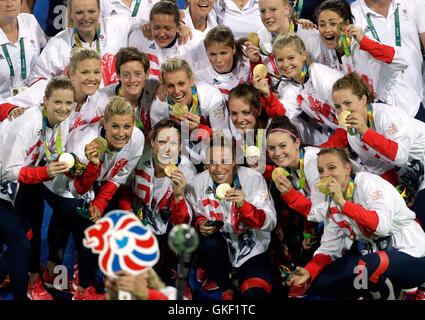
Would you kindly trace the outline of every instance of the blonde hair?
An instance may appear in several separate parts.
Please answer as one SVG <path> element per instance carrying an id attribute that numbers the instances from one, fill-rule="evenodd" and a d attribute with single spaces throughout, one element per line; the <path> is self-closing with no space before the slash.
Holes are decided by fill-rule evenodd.
<path id="1" fill-rule="evenodd" d="M 288 31 L 290 32 L 280 34 L 275 41 L 273 47 L 273 53 L 275 53 L 275 50 L 284 48 L 290 45 L 294 46 L 295 49 L 297 53 L 302 54 L 306 51 L 304 43 L 300 37 L 294 32 L 292 31 Z"/>
<path id="2" fill-rule="evenodd" d="M 189 79 L 195 78 L 192 70 L 190 66 L 185 60 L 178 58 L 173 58 L 164 62 L 161 66 L 161 78 L 164 82 L 164 73 L 170 73 L 182 70 L 185 71 Z"/>
<path id="3" fill-rule="evenodd" d="M 67 0 L 67 4 L 66 19 L 66 26 L 69 27 L 74 27 L 74 23 L 71 17 L 72 5 L 72 1 L 74 0 Z M 99 11 L 100 9 L 100 0 L 96 0 Z"/>
<path id="4" fill-rule="evenodd" d="M 72 73 L 76 70 L 78 63 L 87 59 L 94 59 L 98 60 L 99 64 L 100 67 L 101 65 L 101 57 L 99 53 L 95 50 L 90 48 L 73 48 L 71 52 L 71 56 L 68 71 L 68 75 Z"/>
<path id="5" fill-rule="evenodd" d="M 109 99 L 109 100 L 105 108 L 104 115 L 104 122 L 106 122 L 114 115 L 131 115 L 134 122 L 134 111 L 133 107 L 129 101 L 126 98 L 118 96 L 114 96 Z"/>

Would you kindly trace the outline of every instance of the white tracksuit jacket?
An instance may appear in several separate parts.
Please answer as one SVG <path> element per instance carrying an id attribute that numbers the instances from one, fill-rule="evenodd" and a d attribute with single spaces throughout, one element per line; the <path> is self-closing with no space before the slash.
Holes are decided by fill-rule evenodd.
<path id="1" fill-rule="evenodd" d="M 262 175 L 252 169 L 244 167 L 239 167 L 237 172 L 241 186 L 245 196 L 245 203 L 240 209 L 236 209 L 234 203 L 223 200 L 215 199 L 213 192 L 213 181 L 207 169 L 205 171 L 195 176 L 189 186 L 186 199 L 192 208 L 195 218 L 204 217 L 210 220 L 222 220 L 225 224 L 220 231 L 227 240 L 229 256 L 232 265 L 239 268 L 244 262 L 253 257 L 266 251 L 270 242 L 270 233 L 276 225 L 276 214 L 274 204 L 268 190 L 267 184 Z"/>

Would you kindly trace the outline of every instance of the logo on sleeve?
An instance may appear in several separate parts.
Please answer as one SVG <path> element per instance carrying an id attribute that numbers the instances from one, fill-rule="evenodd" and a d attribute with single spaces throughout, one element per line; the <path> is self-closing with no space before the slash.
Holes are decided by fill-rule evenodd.
<path id="1" fill-rule="evenodd" d="M 373 201 L 380 200 L 378 199 L 383 199 L 383 195 L 381 191 L 375 191 L 377 192 L 372 192 L 369 196 Z"/>
<path id="2" fill-rule="evenodd" d="M 111 15 L 115 15 L 118 14 L 114 9 L 111 11 Z"/>

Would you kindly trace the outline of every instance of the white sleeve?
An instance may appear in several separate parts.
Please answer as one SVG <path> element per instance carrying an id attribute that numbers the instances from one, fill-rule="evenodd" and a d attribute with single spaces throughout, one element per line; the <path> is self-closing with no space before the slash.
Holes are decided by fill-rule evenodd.
<path id="1" fill-rule="evenodd" d="M 145 140 L 144 136 L 139 129 L 135 128 L 133 130 L 138 130 L 136 135 L 133 133 L 132 141 L 134 138 L 134 142 L 131 145 L 131 150 L 127 160 L 129 161 L 122 167 L 120 169 L 113 177 L 107 180 L 119 185 L 125 184 L 128 178 L 137 165 L 137 164 L 143 153 L 144 146 Z"/>
<path id="2" fill-rule="evenodd" d="M 139 28 L 131 31 L 128 37 L 128 45 L 131 47 L 136 47 L 139 51 L 144 52 L 146 52 L 146 48 L 148 40 L 145 38 L 140 28 Z"/>
<path id="3" fill-rule="evenodd" d="M 324 232 L 321 238 L 320 243 L 320 247 L 315 251 L 314 255 L 321 254 L 330 256 L 332 260 L 342 257 L 342 253 L 344 249 L 347 249 L 345 238 L 348 238 L 344 234 L 343 229 L 336 224 L 332 219 L 328 218 L 324 225 Z"/>
<path id="4" fill-rule="evenodd" d="M 425 33 L 425 1 L 421 0 L 414 0 L 411 2 L 415 3 L 416 10 L 414 10 L 417 16 L 416 17 L 416 22 L 419 34 L 424 33 Z"/>
<path id="5" fill-rule="evenodd" d="M 379 176 L 374 178 L 380 180 L 365 179 L 367 177 L 374 177 L 370 175 L 366 175 L 363 179 L 358 179 L 357 184 L 358 192 L 361 192 L 363 200 L 367 203 L 364 205 L 359 203 L 364 209 L 376 212 L 378 219 L 378 224 L 374 233 L 377 237 L 388 236 L 393 224 L 393 220 L 396 208 L 394 208 L 394 192 L 393 188 L 387 183 L 383 183 L 384 181 Z"/>
<path id="6" fill-rule="evenodd" d="M 221 94 L 218 89 L 211 87 L 211 95 L 209 95 L 209 102 L 208 100 L 209 107 L 209 112 L 208 116 L 212 131 L 213 130 L 221 130 L 228 129 L 228 116 L 226 104 L 225 100 Z"/>
<path id="7" fill-rule="evenodd" d="M 300 88 L 290 82 L 283 82 L 283 81 L 279 84 L 278 91 L 278 99 L 283 105 L 286 111 L 285 114 L 290 120 L 294 118 L 300 114 L 303 111 L 297 101 L 297 98 L 301 90 Z"/>
<path id="8" fill-rule="evenodd" d="M 412 122 L 414 118 L 408 119 L 407 115 L 401 115 L 402 111 L 392 108 L 392 112 L 385 111 L 383 108 L 380 108 L 379 116 L 375 113 L 374 121 L 375 123 L 376 132 L 381 135 L 397 144 L 397 150 L 394 159 L 388 158 L 388 155 L 393 155 L 393 150 L 388 149 L 383 145 L 381 143 L 382 150 L 375 150 L 378 154 L 397 166 L 405 166 L 407 162 L 412 145 L 414 142 L 416 130 L 410 130 L 416 126 Z M 387 155 L 387 156 L 380 152 L 384 151 Z"/>
<path id="9" fill-rule="evenodd" d="M 66 48 L 61 45 L 62 39 L 53 37 L 53 38 L 49 40 L 46 46 L 40 55 L 37 59 L 33 69 L 28 80 L 28 82 L 30 85 L 41 78 L 45 79 L 49 79 L 63 74 L 69 62 L 70 50 L 71 50 L 70 45 Z"/>
<path id="10" fill-rule="evenodd" d="M 258 210 L 264 211 L 266 218 L 263 225 L 261 229 L 263 231 L 271 231 L 275 228 L 277 221 L 275 208 L 273 200 L 270 194 L 265 180 L 262 175 L 258 174 L 253 177 L 249 180 L 250 183 L 249 187 L 244 190 L 246 201 L 256 208 Z M 251 174 L 248 171 L 247 174 Z"/>
<path id="11" fill-rule="evenodd" d="M 160 101 L 158 97 L 153 101 L 153 102 L 150 109 L 150 115 L 151 127 L 153 128 L 157 123 L 163 119 L 170 117 L 168 106 L 168 104 L 169 103 Z"/>
<path id="12" fill-rule="evenodd" d="M 19 107 L 32 107 L 37 105 L 43 102 L 43 99 L 48 80 L 44 79 L 40 79 L 40 80 L 36 82 L 28 88 L 15 96 L 8 97 L 4 102 L 9 103 L 15 105 Z"/>
<path id="13" fill-rule="evenodd" d="M 319 33 L 317 29 L 311 29 L 307 30 L 302 28 L 302 24 L 301 26 L 299 23 L 297 31 L 297 35 L 302 39 L 305 45 L 306 50 L 310 59 L 314 62 L 320 62 L 320 58 L 322 54 L 322 48 L 323 44 Z"/>
<path id="14" fill-rule="evenodd" d="M 3 143 L 1 147 L 3 148 L 1 160 L 2 168 L 2 179 L 8 180 L 12 182 L 18 182 L 19 175 L 21 169 L 24 165 L 26 157 L 26 151 L 25 146 L 28 144 L 27 137 L 24 136 L 26 130 L 19 130 L 18 129 L 12 130 L 7 130 L 8 132 L 7 136 L 2 140 Z M 15 121 L 9 122 L 9 120 L 4 120 L 8 121 L 3 124 L 1 133 L 5 134 L 6 129 L 10 129 Z M 7 147 L 7 152 L 5 150 Z"/>

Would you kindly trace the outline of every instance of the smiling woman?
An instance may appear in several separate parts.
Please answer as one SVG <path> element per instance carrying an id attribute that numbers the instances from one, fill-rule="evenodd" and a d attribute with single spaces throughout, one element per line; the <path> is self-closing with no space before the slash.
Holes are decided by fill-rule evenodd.
<path id="1" fill-rule="evenodd" d="M 23 300 L 26 296 L 33 300 L 52 300 L 40 279 L 40 258 L 41 224 L 43 218 L 44 204 L 44 198 L 41 193 L 42 183 L 69 171 L 68 165 L 60 161 L 56 161 L 63 152 L 68 138 L 69 116 L 74 102 L 74 86 L 68 78 L 60 77 L 49 81 L 45 91 L 44 104 L 33 107 L 20 117 L 12 122 L 7 120 L 2 123 L 0 138 L 0 161 L 2 169 L 1 179 L 13 192 L 6 194 L 1 193 L 2 205 L 2 217 L 1 225 L 8 226 L 15 226 L 13 234 L 5 233 L 5 229 L 0 229 L 1 237 L 10 249 L 10 254 L 4 256 L 14 268 L 5 271 L 14 274 L 11 278 L 14 288 L 15 299 Z M 28 228 L 32 229 L 33 236 L 30 243 L 26 235 Z M 11 209 L 16 219 L 14 219 L 7 214 Z M 31 219 L 27 221 L 29 212 L 31 212 Z M 13 209 L 8 203 L 13 203 Z M 6 205 L 4 212 L 2 204 Z M 13 239 L 13 243 L 9 241 Z M 15 251 L 19 246 L 19 250 Z"/>
<path id="2" fill-rule="evenodd" d="M 83 231 L 100 217 L 107 206 L 110 210 L 118 208 L 113 198 L 119 186 L 125 182 L 137 163 L 143 152 L 144 144 L 144 136 L 140 130 L 134 130 L 134 113 L 132 105 L 125 98 L 115 96 L 110 99 L 106 107 L 103 122 L 93 122 L 87 125 L 75 127 L 67 145 L 67 152 L 75 154 L 76 162 L 80 164 L 80 168 L 87 168 L 82 172 L 74 167 L 71 175 L 57 178 L 43 188 L 43 192 L 49 204 L 52 208 L 60 223 L 60 227 L 72 231 L 79 258 L 79 287 L 74 296 L 74 300 L 103 300 L 105 295 L 96 293 L 91 283 L 94 278 L 97 267 L 97 257 L 82 245 Z M 107 141 L 106 150 L 99 151 L 97 142 L 93 140 L 100 137 Z M 43 274 L 43 280 L 53 282 L 54 275 L 51 269 L 48 274 Z M 62 257 L 55 256 L 55 261 L 50 261 L 53 257 L 49 255 L 50 265 L 54 262 L 60 264 Z M 54 248 L 59 249 L 59 243 Z"/>

